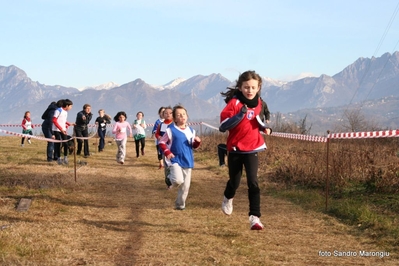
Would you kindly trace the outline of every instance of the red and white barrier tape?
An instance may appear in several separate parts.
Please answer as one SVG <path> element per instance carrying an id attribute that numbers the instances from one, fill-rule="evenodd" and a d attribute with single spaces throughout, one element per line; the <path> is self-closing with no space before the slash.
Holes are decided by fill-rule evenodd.
<path id="1" fill-rule="evenodd" d="M 10 135 L 21 137 L 25 137 L 33 139 L 42 140 L 50 142 L 55 142 L 59 143 L 62 142 L 66 142 L 74 138 L 79 139 L 86 140 L 84 139 L 89 139 L 95 136 L 95 134 L 90 135 L 92 136 L 86 137 L 71 137 L 70 139 L 64 140 L 58 140 L 50 138 L 48 138 L 26 134 L 18 133 L 1 129 L 0 128 L 0 132 Z"/>
<path id="2" fill-rule="evenodd" d="M 211 128 L 215 130 L 219 130 L 219 128 L 217 127 L 215 127 L 206 123 L 202 122 L 200 123 L 204 125 L 207 127 Z"/>
<path id="3" fill-rule="evenodd" d="M 295 139 L 310 141 L 317 142 L 327 142 L 327 138 L 326 137 L 307 135 L 297 134 L 283 133 L 277 132 L 273 132 L 271 136 L 281 137 Z"/>
<path id="4" fill-rule="evenodd" d="M 0 127 L 18 127 L 22 128 L 22 125 L 20 124 L 0 124 Z M 188 125 L 199 125 L 203 124 L 203 122 L 189 122 Z M 34 128 L 40 127 L 43 125 L 39 124 L 32 124 L 33 129 Z M 88 124 L 89 129 L 90 128 L 94 128 L 98 126 L 95 124 Z M 146 124 L 147 128 L 148 127 L 154 126 L 154 123 L 149 123 L 151 124 Z M 112 127 L 115 125 L 113 124 L 107 124 L 107 127 Z"/>
<path id="5" fill-rule="evenodd" d="M 275 132 L 272 133 L 272 136 L 303 140 L 317 142 L 325 142 L 329 139 L 348 139 L 371 138 L 398 137 L 399 135 L 399 129 L 394 130 L 379 131 L 365 132 L 356 132 L 340 133 L 336 133 L 328 134 L 327 137 L 308 135 Z M 196 125 L 203 125 L 210 128 L 215 130 L 219 130 L 218 127 L 213 126 L 204 122 L 191 122 L 187 123 L 189 126 Z M 0 129 L 0 132 L 3 132 L 7 134 L 16 135 L 21 137 L 26 134 L 21 134 Z M 11 124 L 0 124 L 0 127 L 21 127 L 21 125 Z M 41 127 L 41 124 L 34 124 L 33 127 Z M 89 124 L 88 127 L 98 127 L 94 124 Z M 154 126 L 151 122 L 150 124 L 145 124 L 149 127 Z M 113 127 L 115 124 L 108 124 L 107 127 Z M 87 139 L 93 137 L 93 136 L 86 138 L 82 137 L 78 139 Z M 41 138 L 48 141 L 52 141 L 45 138 Z M 25 136 L 33 137 L 29 135 Z M 39 136 L 35 138 L 40 138 Z"/>
<path id="6" fill-rule="evenodd" d="M 398 137 L 399 135 L 399 129 L 395 130 L 378 131 L 366 132 L 356 132 L 340 133 L 336 133 L 328 134 L 328 138 L 333 139 L 347 139 L 354 138 L 352 139 L 365 138 L 377 138 L 394 137 Z"/>
<path id="7" fill-rule="evenodd" d="M 18 127 L 22 128 L 22 125 L 20 124 L 0 124 L 0 127 Z M 32 124 L 33 129 L 34 128 L 37 127 L 41 127 L 41 124 Z"/>

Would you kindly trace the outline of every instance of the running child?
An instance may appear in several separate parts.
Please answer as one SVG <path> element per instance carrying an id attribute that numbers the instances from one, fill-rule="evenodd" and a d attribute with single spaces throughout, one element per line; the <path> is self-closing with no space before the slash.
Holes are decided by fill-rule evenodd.
<path id="1" fill-rule="evenodd" d="M 170 170 L 169 179 L 174 187 L 178 187 L 178 192 L 175 204 L 175 210 L 184 210 L 186 206 L 186 200 L 188 195 L 191 182 L 191 173 L 194 166 L 194 155 L 193 150 L 199 147 L 201 140 L 198 136 L 195 135 L 195 130 L 187 125 L 187 121 L 188 117 L 186 109 L 182 105 L 178 105 L 173 108 L 173 115 L 174 123 L 167 127 L 164 134 L 159 141 L 159 145 L 165 156 L 165 163 Z"/>
<path id="2" fill-rule="evenodd" d="M 163 114 L 164 121 L 160 123 L 158 127 L 156 133 L 155 131 L 155 136 L 158 141 L 158 144 L 161 138 L 165 133 L 167 128 L 173 121 L 173 111 L 172 107 L 168 106 L 169 107 L 165 107 Z M 168 189 L 170 189 L 172 187 L 172 183 L 170 181 L 168 177 L 169 171 L 168 167 L 165 167 L 164 169 L 165 181 L 166 184 Z M 161 148 L 161 151 L 163 159 L 161 160 L 165 161 L 164 156 Z"/>
<path id="3" fill-rule="evenodd" d="M 134 121 L 133 125 L 133 129 L 135 133 L 133 137 L 134 137 L 135 142 L 136 154 L 137 159 L 139 157 L 140 143 L 141 145 L 141 155 L 143 155 L 144 157 L 145 152 L 144 147 L 145 149 L 145 130 L 147 126 L 146 125 L 144 118 L 144 113 L 140 111 L 136 114 L 136 118 Z"/>
<path id="4" fill-rule="evenodd" d="M 22 132 L 24 134 L 28 134 L 32 136 L 33 135 L 32 130 L 34 127 L 34 125 L 33 125 L 30 117 L 31 115 L 29 111 L 26 111 L 24 115 L 24 117 L 21 124 L 23 129 Z M 21 142 L 21 147 L 25 146 L 24 145 L 24 141 L 26 137 L 22 137 Z M 31 145 L 31 139 L 29 136 L 27 141 L 29 145 L 30 143 Z"/>
<path id="5" fill-rule="evenodd" d="M 96 118 L 95 123 L 97 126 L 97 132 L 99 139 L 98 152 L 103 152 L 105 145 L 105 140 L 106 130 L 107 124 L 110 124 L 111 123 L 111 119 L 109 115 L 105 114 L 105 113 L 104 109 L 100 109 L 98 112 L 99 116 Z"/>
<path id="6" fill-rule="evenodd" d="M 155 121 L 152 131 L 152 135 L 151 138 L 154 138 L 158 127 L 164 120 L 163 115 L 163 113 L 165 109 L 165 107 L 160 107 L 158 111 L 159 118 Z M 155 138 L 155 144 L 157 152 L 157 157 L 159 162 L 159 166 L 158 169 L 162 169 L 164 167 L 162 153 L 161 149 L 159 147 L 157 138 Z"/>
<path id="7" fill-rule="evenodd" d="M 222 211 L 227 215 L 231 215 L 233 210 L 233 199 L 239 186 L 244 165 L 246 171 L 249 203 L 249 221 L 251 230 L 263 230 L 263 225 L 259 218 L 261 217 L 260 206 L 260 192 L 257 175 L 258 169 L 258 152 L 266 149 L 266 145 L 260 131 L 270 134 L 272 129 L 266 128 L 259 116 L 262 110 L 262 106 L 260 98 L 260 92 L 262 84 L 262 78 L 254 71 L 246 71 L 239 76 L 236 86 L 221 94 L 225 97 L 226 106 L 222 111 L 220 117 L 221 124 L 219 128 L 221 132 L 229 131 L 227 142 L 229 179 L 224 190 L 224 199 L 222 203 Z"/>
<path id="8" fill-rule="evenodd" d="M 127 133 L 127 129 L 129 129 L 130 137 L 132 137 L 132 129 L 130 125 L 126 120 L 127 116 L 125 112 L 123 111 L 119 111 L 114 118 L 115 124 L 113 128 L 112 133 L 115 134 L 115 139 L 118 149 L 116 156 L 116 161 L 121 164 L 123 165 L 125 160 L 126 155 Z"/>

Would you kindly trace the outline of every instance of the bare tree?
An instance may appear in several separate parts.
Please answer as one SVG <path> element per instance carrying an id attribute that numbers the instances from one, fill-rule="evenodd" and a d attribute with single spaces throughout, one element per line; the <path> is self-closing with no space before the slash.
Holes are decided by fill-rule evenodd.
<path id="1" fill-rule="evenodd" d="M 273 130 L 277 132 L 283 132 L 281 131 L 282 127 L 281 129 L 282 121 L 282 114 L 279 112 L 278 111 L 275 115 L 274 124 L 273 122 L 274 126 L 273 124 Z"/>
<path id="2" fill-rule="evenodd" d="M 363 131 L 366 123 L 364 115 L 362 114 L 360 109 L 354 109 L 352 110 L 345 110 L 344 114 L 345 118 L 343 126 L 345 129 L 351 132 L 356 132 Z"/>
<path id="3" fill-rule="evenodd" d="M 350 132 L 372 131 L 380 130 L 380 128 L 375 120 L 371 119 L 366 119 L 365 115 L 362 113 L 360 109 L 355 109 L 351 110 L 345 110 L 342 128 L 343 129 Z"/>
<path id="4" fill-rule="evenodd" d="M 307 114 L 303 119 L 300 119 L 299 123 L 294 122 L 290 121 L 284 121 L 283 115 L 279 112 L 278 111 L 275 115 L 274 123 L 272 125 L 273 131 L 278 132 L 290 133 L 297 134 L 309 134 L 312 126 L 308 127 L 307 126 L 306 122 L 307 118 Z"/>
<path id="5" fill-rule="evenodd" d="M 312 128 L 312 124 L 311 124 L 308 129 L 307 126 L 306 121 L 307 119 L 307 113 L 304 118 L 299 120 L 299 134 L 310 134 L 311 128 Z"/>

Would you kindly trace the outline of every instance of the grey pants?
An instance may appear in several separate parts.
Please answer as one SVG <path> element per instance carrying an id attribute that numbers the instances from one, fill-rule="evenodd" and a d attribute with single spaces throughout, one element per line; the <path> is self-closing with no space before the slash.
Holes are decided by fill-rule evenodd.
<path id="1" fill-rule="evenodd" d="M 176 163 L 170 166 L 169 165 L 170 173 L 169 178 L 174 187 L 178 187 L 178 194 L 175 203 L 175 207 L 177 208 L 184 209 L 185 207 L 185 203 L 188 195 L 191 182 L 191 175 L 192 169 L 190 168 L 183 168 L 181 167 Z"/>
<path id="2" fill-rule="evenodd" d="M 125 138 L 121 140 L 116 140 L 116 142 L 118 149 L 116 156 L 116 160 L 118 163 L 123 162 L 124 162 L 126 155 L 126 148 L 127 138 Z"/>

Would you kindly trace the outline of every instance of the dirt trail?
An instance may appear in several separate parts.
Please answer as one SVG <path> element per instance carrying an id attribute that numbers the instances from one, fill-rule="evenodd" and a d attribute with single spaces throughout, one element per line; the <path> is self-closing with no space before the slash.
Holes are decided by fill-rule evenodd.
<path id="1" fill-rule="evenodd" d="M 383 258 L 361 256 L 360 252 L 386 251 L 376 247 L 372 239 L 350 235 L 350 228 L 325 215 L 302 209 L 288 202 L 270 197 L 263 188 L 261 199 L 262 221 L 265 226 L 263 231 L 250 231 L 248 219 L 248 204 L 246 182 L 242 182 L 234 201 L 234 210 L 231 216 L 224 215 L 220 208 L 227 176 L 227 169 L 217 167 L 217 161 L 201 161 L 198 153 L 192 175 L 192 183 L 185 211 L 174 210 L 174 201 L 177 193 L 176 189 L 166 190 L 162 171 L 158 168 L 153 140 L 146 141 L 146 155 L 135 159 L 134 144 L 130 139 L 127 146 L 128 156 L 124 166 L 115 163 L 116 145 L 107 146 L 103 153 L 98 153 L 87 159 L 88 164 L 77 171 L 78 183 L 71 182 L 67 188 L 54 189 L 50 195 L 36 196 L 28 213 L 16 213 L 12 205 L 12 198 L 6 198 L 9 206 L 3 204 L 0 220 L 12 224 L 9 233 L 14 235 L 12 239 L 25 243 L 37 243 L 29 246 L 31 256 L 25 264 L 18 258 L 15 265 L 399 265 L 398 255 L 391 253 Z M 33 174 L 47 179 L 52 176 L 61 176 L 73 180 L 73 168 L 54 164 L 46 166 L 40 158 L 23 158 L 26 162 L 14 167 L 8 167 L 9 171 L 24 171 L 26 179 Z"/>
<path id="2" fill-rule="evenodd" d="M 113 230 L 120 225 L 125 243 L 120 243 L 114 258 L 116 265 L 235 265 L 399 265 L 396 254 L 381 253 L 386 257 L 361 256 L 361 252 L 386 251 L 373 245 L 371 240 L 349 234 L 350 228 L 325 215 L 304 210 L 288 202 L 267 196 L 267 191 L 262 191 L 262 221 L 266 228 L 262 231 L 249 231 L 247 189 L 243 181 L 234 201 L 234 213 L 230 216 L 225 216 L 220 209 L 223 191 L 227 178 L 227 169 L 221 169 L 214 165 L 206 165 L 197 160 L 193 171 L 191 188 L 185 211 L 177 211 L 173 209 L 176 189 L 166 190 L 161 169 L 157 170 L 155 149 L 151 142 L 147 141 L 146 156 L 128 159 L 125 166 L 120 166 L 108 159 L 109 168 L 118 179 L 99 180 L 104 189 L 114 192 L 102 200 L 104 205 L 114 204 L 119 212 L 123 212 L 126 218 L 125 222 L 121 221 L 108 225 Z M 134 145 L 130 142 L 129 153 L 133 154 Z"/>

